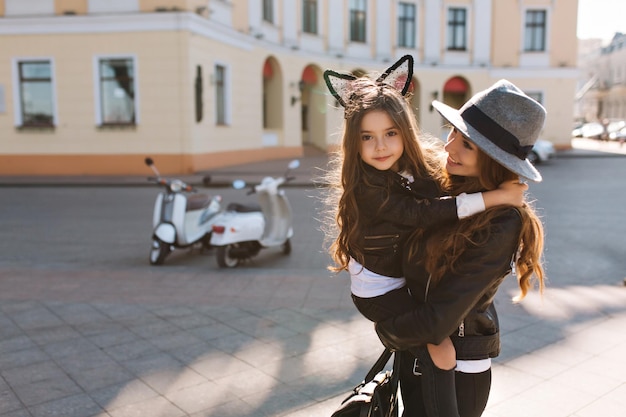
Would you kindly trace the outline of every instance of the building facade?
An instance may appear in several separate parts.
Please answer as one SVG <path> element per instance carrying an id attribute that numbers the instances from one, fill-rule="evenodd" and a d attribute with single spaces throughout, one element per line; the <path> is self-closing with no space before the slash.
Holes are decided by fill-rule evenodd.
<path id="1" fill-rule="evenodd" d="M 581 77 L 576 96 L 575 119 L 580 122 L 594 122 L 626 120 L 626 34 L 617 32 L 608 45 L 602 46 L 601 40 L 585 40 L 579 50 L 579 66 L 581 70 Z"/>
<path id="2" fill-rule="evenodd" d="M 467 98 L 501 78 L 509 79 L 548 108 L 548 117 L 542 136 L 559 147 L 569 147 L 577 80 L 577 0 L 114 0 L 0 0 L 0 175 L 58 175 L 145 174 L 144 156 L 152 156 L 164 174 L 190 173 L 259 160 L 300 156 L 307 145 L 325 150 L 337 147 L 343 112 L 326 89 L 322 76 L 326 68 L 358 74 L 382 71 L 403 54 L 413 54 L 416 64 L 411 98 L 422 130 L 442 136 L 442 119 L 429 103 L 435 98 L 458 108 Z"/>

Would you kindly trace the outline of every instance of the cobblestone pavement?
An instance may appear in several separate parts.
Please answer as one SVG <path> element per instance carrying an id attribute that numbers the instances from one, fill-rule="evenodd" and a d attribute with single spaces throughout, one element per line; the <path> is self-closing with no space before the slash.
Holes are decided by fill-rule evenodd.
<path id="1" fill-rule="evenodd" d="M 4 238 L 0 243 L 0 395 L 0 417 L 50 416 L 77 417 L 277 416 L 306 417 L 329 416 L 382 350 L 371 325 L 357 314 L 350 301 L 347 276 L 334 277 L 324 269 L 327 260 L 321 249 L 322 236 L 317 225 L 316 191 L 307 175 L 299 186 L 288 190 L 298 222 L 290 258 L 268 250 L 250 263 L 234 270 L 217 269 L 213 252 L 183 251 L 171 255 L 162 268 L 147 266 L 149 215 L 156 190 L 148 187 L 124 187 L 140 179 L 124 179 L 107 187 L 88 187 L 99 182 L 64 179 L 63 186 L 43 187 L 23 179 L 3 180 L 0 225 Z M 546 181 L 530 188 L 541 205 L 547 225 L 547 266 L 550 283 L 543 297 L 533 293 L 518 306 L 510 303 L 516 284 L 508 278 L 496 299 L 502 326 L 503 354 L 494 361 L 492 394 L 484 417 L 623 417 L 626 407 L 626 308 L 623 207 L 624 197 L 615 192 L 624 181 L 589 179 L 591 172 L 611 168 L 610 177 L 626 175 L 623 158 L 589 158 L 568 152 L 540 168 Z M 276 163 L 234 168 L 214 174 L 225 183 L 231 178 L 281 172 Z M 305 158 L 300 172 L 311 173 L 325 162 L 323 156 Z M 229 190 L 220 189 L 227 200 L 239 198 Z M 136 199 L 135 206 L 119 202 Z"/>

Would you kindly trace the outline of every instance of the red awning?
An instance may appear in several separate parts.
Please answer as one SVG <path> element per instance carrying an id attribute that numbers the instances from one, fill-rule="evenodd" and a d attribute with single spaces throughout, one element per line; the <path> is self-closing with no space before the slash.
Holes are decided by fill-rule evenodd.
<path id="1" fill-rule="evenodd" d="M 454 77 L 449 79 L 444 86 L 444 93 L 464 94 L 468 91 L 468 87 L 467 83 L 463 78 L 459 77 Z"/>
<path id="2" fill-rule="evenodd" d="M 269 60 L 266 60 L 264 65 L 263 72 L 263 78 L 268 79 L 272 77 L 273 73 L 272 65 L 271 64 Z"/>
<path id="3" fill-rule="evenodd" d="M 302 75 L 302 81 L 303 81 L 307 84 L 316 84 L 317 80 L 317 77 L 313 68 L 309 66 L 307 66 L 303 72 Z"/>

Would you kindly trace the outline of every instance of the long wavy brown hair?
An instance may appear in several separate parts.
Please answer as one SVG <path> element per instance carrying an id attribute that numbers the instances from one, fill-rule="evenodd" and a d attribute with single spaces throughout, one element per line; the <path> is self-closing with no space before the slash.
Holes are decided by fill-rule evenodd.
<path id="1" fill-rule="evenodd" d="M 448 226 L 439 229 L 427 238 L 425 244 L 425 254 L 422 258 L 425 268 L 431 275 L 431 282 L 436 284 L 446 272 L 456 270 L 457 262 L 469 245 L 480 247 L 488 241 L 493 219 L 501 214 L 503 210 L 509 210 L 511 207 L 497 206 Z M 517 209 L 523 222 L 519 239 L 519 250 L 516 256 L 517 279 L 520 291 L 513 301 L 521 301 L 536 283 L 541 293 L 544 288 L 544 270 L 542 264 L 542 255 L 544 243 L 544 233 L 542 223 L 530 201 L 526 201 L 522 208 Z M 478 149 L 478 165 L 480 172 L 478 177 L 445 176 L 443 188 L 451 195 L 495 190 L 501 182 L 520 179 L 517 175 L 506 168 Z M 410 239 L 409 256 L 412 257 L 417 253 L 419 245 L 424 244 L 424 239 L 418 231 Z"/>
<path id="2" fill-rule="evenodd" d="M 424 153 L 418 142 L 419 132 L 414 113 L 407 98 L 401 95 L 395 88 L 382 84 L 377 84 L 368 78 L 363 77 L 354 81 L 352 96 L 346 107 L 340 149 L 330 158 L 330 169 L 325 177 L 325 181 L 329 187 L 326 199 L 326 221 L 323 226 L 330 254 L 334 263 L 329 269 L 335 272 L 346 270 L 351 256 L 363 264 L 363 248 L 359 247 L 356 238 L 362 222 L 355 194 L 356 187 L 363 182 L 367 183 L 364 173 L 365 165 L 360 156 L 361 140 L 361 125 L 363 117 L 370 111 L 383 111 L 387 113 L 400 133 L 403 141 L 404 151 L 399 161 L 400 171 L 408 171 L 416 178 L 435 178 L 441 175 L 440 165 L 433 152 Z M 388 194 L 391 181 L 381 192 Z"/>

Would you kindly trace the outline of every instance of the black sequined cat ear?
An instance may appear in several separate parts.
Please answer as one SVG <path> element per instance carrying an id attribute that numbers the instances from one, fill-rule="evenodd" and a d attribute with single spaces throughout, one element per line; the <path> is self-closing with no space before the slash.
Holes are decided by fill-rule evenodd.
<path id="1" fill-rule="evenodd" d="M 377 84 L 386 84 L 396 89 L 404 96 L 408 92 L 412 80 L 414 63 L 412 55 L 405 55 L 383 73 L 376 81 Z M 358 78 L 350 74 L 341 74 L 331 70 L 324 71 L 324 79 L 329 90 L 339 103 L 345 108 L 349 100 L 353 90 L 352 82 Z"/>
<path id="2" fill-rule="evenodd" d="M 345 108 L 353 89 L 352 86 L 352 82 L 358 78 L 350 74 L 341 74 L 331 70 L 326 70 L 323 75 L 328 89 L 341 105 Z"/>
<path id="3" fill-rule="evenodd" d="M 377 84 L 384 83 L 400 91 L 403 96 L 408 92 L 412 80 L 414 63 L 412 55 L 406 55 L 401 58 L 393 65 L 386 70 L 376 81 Z"/>

